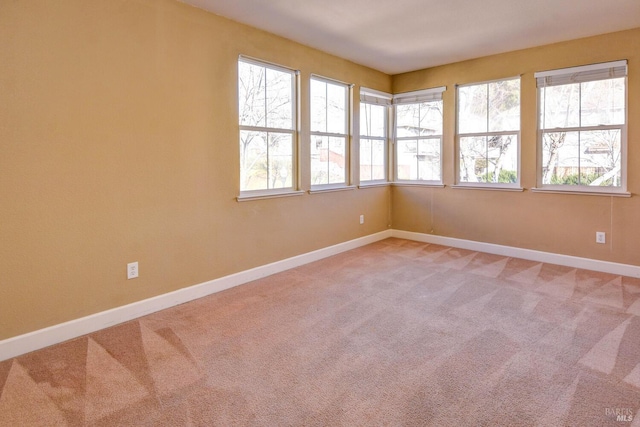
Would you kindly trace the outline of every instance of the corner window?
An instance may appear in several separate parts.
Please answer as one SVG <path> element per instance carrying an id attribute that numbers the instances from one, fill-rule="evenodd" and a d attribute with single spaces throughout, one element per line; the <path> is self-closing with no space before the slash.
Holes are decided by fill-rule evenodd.
<path id="1" fill-rule="evenodd" d="M 412 181 L 425 183 L 440 184 L 442 180 L 442 143 L 443 121 L 443 109 L 442 92 L 446 89 L 443 87 L 425 90 L 398 94 L 394 96 L 395 111 L 395 175 L 396 181 Z"/>
<path id="2" fill-rule="evenodd" d="M 550 189 L 573 191 L 621 192 L 626 190 L 625 176 L 626 112 L 626 83 L 627 65 L 626 61 L 607 63 L 535 73 L 539 98 L 539 146 L 540 150 L 539 185 Z"/>
<path id="3" fill-rule="evenodd" d="M 296 84 L 295 71 L 249 59 L 241 58 L 238 62 L 238 84 L 240 144 L 240 193 L 253 192 L 267 193 L 294 189 L 296 185 L 295 155 L 296 149 L 296 109 L 295 94 Z"/>
<path id="4" fill-rule="evenodd" d="M 510 79 L 485 83 L 460 86 L 457 91 L 458 133 L 457 138 L 458 168 L 458 185 L 481 185 L 515 187 L 519 182 L 520 93 L 520 78 Z"/>
<path id="5" fill-rule="evenodd" d="M 360 183 L 364 185 L 387 181 L 387 151 L 388 141 L 387 134 L 388 114 L 391 103 L 392 95 L 367 89 L 361 87 L 360 94 L 360 107 L 359 170 Z"/>
<path id="6" fill-rule="evenodd" d="M 347 185 L 348 181 L 349 149 L 349 135 L 348 131 L 349 109 L 349 85 L 313 76 L 310 82 L 311 87 L 310 108 L 311 121 L 310 125 L 311 135 L 310 147 L 311 159 L 311 186 L 336 185 Z"/>

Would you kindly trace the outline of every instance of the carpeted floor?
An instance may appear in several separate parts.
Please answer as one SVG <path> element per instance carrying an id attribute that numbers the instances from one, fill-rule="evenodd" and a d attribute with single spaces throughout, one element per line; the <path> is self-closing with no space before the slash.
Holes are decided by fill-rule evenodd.
<path id="1" fill-rule="evenodd" d="M 640 280 L 594 272 L 397 239 L 388 239 L 80 338 L 0 363 L 0 426 L 58 425 L 203 426 L 255 425 L 260 426 L 640 426 L 640 360 Z"/>

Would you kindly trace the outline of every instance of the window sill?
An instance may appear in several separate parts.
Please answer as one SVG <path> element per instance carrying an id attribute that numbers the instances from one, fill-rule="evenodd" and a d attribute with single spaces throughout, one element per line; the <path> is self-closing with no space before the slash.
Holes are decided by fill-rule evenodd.
<path id="1" fill-rule="evenodd" d="M 356 189 L 356 186 L 352 185 L 348 186 L 342 185 L 338 185 L 340 186 L 327 186 L 311 188 L 309 191 L 309 194 L 313 194 L 330 192 L 343 191 L 352 190 Z"/>
<path id="2" fill-rule="evenodd" d="M 370 188 L 385 187 L 390 185 L 392 183 L 384 181 L 386 182 L 380 182 L 362 183 L 359 185 L 358 186 L 359 189 Z"/>
<path id="3" fill-rule="evenodd" d="M 618 192 L 596 191 L 583 191 L 568 189 L 537 188 L 531 188 L 531 192 L 542 193 L 562 194 L 575 195 L 597 196 L 616 197 L 620 197 L 629 198 L 632 196 L 630 192 Z"/>
<path id="4" fill-rule="evenodd" d="M 254 192 L 248 192 L 237 196 L 236 200 L 239 202 L 276 198 L 298 196 L 305 194 L 305 191 L 293 190 L 286 191 L 278 191 L 260 192 L 262 191 Z"/>
<path id="5" fill-rule="evenodd" d="M 453 185 L 452 188 L 456 189 L 479 190 L 498 191 L 519 192 L 523 192 L 525 188 L 519 187 L 512 187 L 492 185 L 483 186 L 473 185 L 463 185 L 459 184 L 457 185 Z"/>
<path id="6" fill-rule="evenodd" d="M 415 181 L 416 182 L 406 181 L 402 181 L 398 182 L 392 182 L 391 185 L 395 187 L 421 187 L 440 188 L 444 188 L 445 186 L 444 184 L 438 183 L 421 182 Z"/>

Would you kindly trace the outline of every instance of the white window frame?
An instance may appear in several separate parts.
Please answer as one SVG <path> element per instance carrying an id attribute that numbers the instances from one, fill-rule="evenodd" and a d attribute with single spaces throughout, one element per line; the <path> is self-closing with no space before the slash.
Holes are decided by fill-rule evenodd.
<path id="1" fill-rule="evenodd" d="M 374 186 L 389 183 L 389 143 L 390 115 L 393 99 L 393 95 L 388 93 L 383 92 L 372 89 L 360 87 L 360 105 L 365 104 L 385 106 L 385 117 L 384 122 L 385 126 L 383 136 L 378 136 L 364 135 L 360 131 L 358 147 L 360 147 L 360 141 L 363 139 L 382 141 L 384 149 L 383 157 L 384 165 L 384 178 L 375 180 L 367 179 L 363 180 L 360 172 L 362 168 L 361 149 L 358 150 L 358 165 L 359 175 L 358 173 L 359 184 L 361 187 Z M 360 123 L 363 119 L 361 113 L 359 117 Z M 363 129 L 360 125 L 359 130 Z"/>
<path id="2" fill-rule="evenodd" d="M 521 76 L 510 77 L 460 85 L 456 85 L 456 127 L 455 150 L 455 188 L 474 188 L 503 190 L 522 191 L 521 184 L 521 139 L 522 117 L 522 83 Z M 492 83 L 502 82 L 510 80 L 519 80 L 519 111 L 520 118 L 517 130 L 497 131 L 489 131 L 487 125 L 487 132 L 474 132 L 460 133 L 460 99 L 459 92 L 460 88 L 475 86 L 488 85 Z M 517 141 L 517 177 L 515 183 L 503 183 L 473 182 L 461 181 L 460 158 L 460 142 L 462 137 L 479 137 L 506 136 L 509 135 L 516 135 Z M 487 94 L 487 122 L 490 121 L 488 104 L 489 100 Z"/>
<path id="3" fill-rule="evenodd" d="M 314 136 L 344 138 L 345 142 L 344 177 L 344 181 L 339 183 L 329 183 L 315 184 L 311 183 L 310 192 L 318 191 L 317 192 L 340 189 L 354 188 L 351 184 L 352 179 L 351 172 L 351 161 L 352 157 L 351 153 L 352 141 L 351 143 L 352 109 L 352 96 L 353 84 L 346 83 L 341 81 L 321 76 L 315 74 L 311 74 L 310 79 L 310 88 L 313 80 L 329 85 L 343 87 L 345 91 L 345 110 L 344 125 L 345 133 L 337 133 L 313 130 L 311 115 L 313 99 L 309 95 L 309 110 L 310 118 L 309 122 L 310 136 L 309 142 L 310 146 L 314 143 Z M 327 159 L 327 167 L 330 168 L 330 161 Z M 312 158 L 308 159 L 311 165 Z"/>
<path id="4" fill-rule="evenodd" d="M 244 125 L 240 123 L 241 118 L 238 116 L 239 136 L 245 131 L 284 133 L 292 135 L 292 149 L 291 162 L 292 166 L 291 177 L 291 183 L 290 187 L 249 190 L 241 190 L 236 200 L 240 201 L 303 194 L 299 189 L 299 168 L 298 164 L 299 142 L 299 101 L 298 92 L 300 71 L 266 61 L 256 59 L 242 55 L 239 55 L 237 64 L 239 68 L 241 62 L 255 66 L 273 70 L 280 72 L 291 74 L 291 93 L 292 115 L 292 125 L 290 129 L 273 127 L 266 126 L 254 126 Z M 238 94 L 238 105 L 237 110 L 240 115 L 239 88 L 240 78 L 239 71 L 237 76 Z M 242 176 L 242 170 L 239 175 Z M 242 188 L 242 182 L 239 187 Z"/>
<path id="5" fill-rule="evenodd" d="M 627 137 L 628 115 L 628 69 L 627 60 L 614 61 L 533 73 L 536 80 L 538 105 L 538 131 L 537 142 L 538 146 L 537 167 L 537 187 L 532 191 L 565 193 L 572 194 L 613 195 L 629 197 L 627 190 Z M 621 185 L 617 187 L 594 186 L 579 184 L 574 185 L 548 184 L 543 184 L 543 139 L 545 133 L 593 131 L 620 129 L 620 159 Z M 545 105 L 542 105 L 542 91 L 547 87 L 558 86 L 568 84 L 582 83 L 624 77 L 625 81 L 625 115 L 623 124 L 615 125 L 581 126 L 546 128 L 544 122 L 544 113 Z M 579 97 L 583 96 L 579 92 Z"/>
<path id="6" fill-rule="evenodd" d="M 420 136 L 398 137 L 397 126 L 397 106 L 405 104 L 419 104 L 427 102 L 443 102 L 443 92 L 447 90 L 445 86 L 401 93 L 393 95 L 393 139 L 392 137 L 394 147 L 393 152 L 393 170 L 394 184 L 407 185 L 418 185 L 443 187 L 443 133 L 431 135 Z M 420 179 L 410 180 L 398 179 L 398 141 L 407 140 L 429 140 L 438 138 L 440 147 L 439 149 L 440 157 L 439 161 L 440 165 L 440 180 L 426 180 Z M 444 124 L 443 122 L 441 128 L 444 133 Z"/>

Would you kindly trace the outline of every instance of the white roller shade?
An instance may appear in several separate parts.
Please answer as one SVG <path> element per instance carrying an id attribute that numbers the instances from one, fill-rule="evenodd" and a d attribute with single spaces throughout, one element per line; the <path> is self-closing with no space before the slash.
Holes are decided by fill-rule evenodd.
<path id="1" fill-rule="evenodd" d="M 402 93 L 394 95 L 393 100 L 393 104 L 400 104 L 415 103 L 433 101 L 442 100 L 442 93 L 446 90 L 446 86 L 416 91 Z"/>
<path id="2" fill-rule="evenodd" d="M 591 81 L 622 77 L 627 76 L 627 60 L 618 61 L 561 69 L 538 72 L 534 74 L 538 88 Z"/>
<path id="3" fill-rule="evenodd" d="M 365 88 L 360 88 L 360 102 L 372 104 L 383 105 L 391 105 L 393 97 L 392 95 L 387 93 L 371 89 Z"/>

